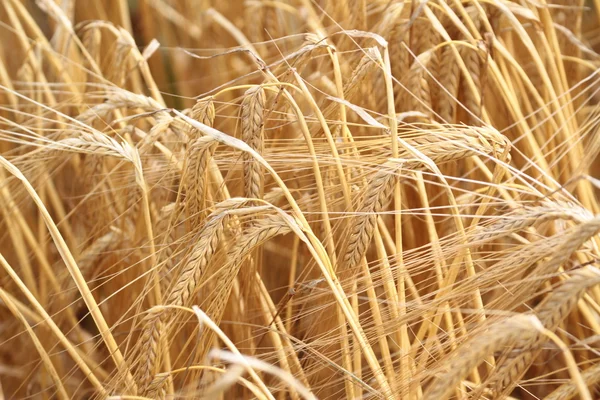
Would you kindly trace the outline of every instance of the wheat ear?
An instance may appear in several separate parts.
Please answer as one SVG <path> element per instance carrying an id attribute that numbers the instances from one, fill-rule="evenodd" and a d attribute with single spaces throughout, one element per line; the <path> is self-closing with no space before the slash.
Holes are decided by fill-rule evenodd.
<path id="1" fill-rule="evenodd" d="M 493 324 L 484 331 L 476 335 L 459 347 L 450 358 L 439 368 L 443 371 L 436 376 L 424 393 L 424 400 L 446 400 L 465 377 L 485 359 L 495 352 L 526 338 L 538 335 L 543 326 L 535 316 L 520 314 L 500 321 Z"/>
<path id="2" fill-rule="evenodd" d="M 146 395 L 151 398 L 157 400 L 162 400 L 166 399 L 167 393 L 167 384 L 170 378 L 169 373 L 160 373 L 155 375 L 151 382 L 148 386 L 146 390 Z"/>
<path id="3" fill-rule="evenodd" d="M 217 323 L 221 322 L 222 315 L 233 287 L 234 281 L 240 270 L 243 264 L 244 258 L 249 254 L 258 246 L 277 236 L 286 234 L 291 231 L 290 223 L 295 223 L 292 219 L 281 212 L 281 213 L 262 215 L 259 217 L 253 217 L 251 227 L 243 232 L 233 248 L 228 252 L 227 263 L 214 276 L 207 278 L 216 282 L 216 286 L 213 291 L 215 294 L 206 309 L 206 313 Z M 203 340 L 201 347 L 198 351 L 198 357 L 203 358 L 208 347 L 206 346 L 211 343 L 211 335 Z"/>
<path id="4" fill-rule="evenodd" d="M 81 132 L 76 137 L 64 139 L 57 142 L 50 147 L 56 150 L 68 150 L 87 153 L 88 154 L 96 155 L 100 154 L 113 157 L 119 158 L 127 161 L 132 162 L 130 146 L 125 142 L 120 143 L 110 137 L 95 130 L 88 132 Z"/>
<path id="5" fill-rule="evenodd" d="M 468 87 L 465 91 L 465 107 L 472 113 L 468 118 L 471 125 L 480 125 L 482 116 L 481 93 L 481 68 L 480 57 L 477 50 L 464 46 L 460 48 L 461 57 L 462 56 L 470 76 L 473 81 L 476 91 L 474 94 Z"/>
<path id="6" fill-rule="evenodd" d="M 202 136 L 191 140 L 187 149 L 186 164 L 184 175 L 184 183 L 187 189 L 187 194 L 185 206 L 189 217 L 194 225 L 199 225 L 203 217 L 202 213 L 205 208 L 207 170 L 212 156 L 217 144 L 211 137 L 206 136 Z"/>
<path id="7" fill-rule="evenodd" d="M 439 91 L 438 113 L 442 122 L 449 123 L 453 123 L 455 119 L 460 74 L 458 64 L 452 57 L 453 51 L 448 45 L 442 49 L 442 56 L 443 62 L 440 63 L 440 73 L 438 79 L 441 87 Z"/>
<path id="8" fill-rule="evenodd" d="M 120 108 L 137 108 L 149 111 L 158 111 L 163 110 L 164 107 L 153 98 L 133 93 L 124 89 L 111 87 L 111 90 L 108 94 L 105 102 L 97 105 L 82 113 L 77 118 L 77 120 L 88 123 L 98 118 L 104 118 L 110 113 Z"/>
<path id="9" fill-rule="evenodd" d="M 208 216 L 205 224 L 196 236 L 197 239 L 193 248 L 188 256 L 184 258 L 179 276 L 166 297 L 166 304 L 170 306 L 185 306 L 199 285 L 203 274 L 216 251 L 223 235 L 226 221 L 231 214 L 248 202 L 248 200 L 235 198 L 223 201 L 217 205 L 215 211 Z M 147 352 L 145 357 L 140 359 L 136 376 L 139 380 L 141 389 L 146 391 L 154 376 L 158 358 L 158 343 L 163 333 L 163 329 L 168 320 L 163 314 L 161 308 L 148 315 L 143 323 L 142 334 L 138 344 L 138 349 Z"/>
<path id="10" fill-rule="evenodd" d="M 193 293 L 199 282 L 203 271 L 216 251 L 222 234 L 225 214 L 219 213 L 208 218 L 207 222 L 198 235 L 198 240 L 189 256 L 184 261 L 183 269 L 175 284 L 166 298 L 166 304 L 178 306 L 184 305 Z M 139 342 L 139 347 L 142 351 L 146 351 L 146 356 L 141 361 L 135 376 L 142 390 L 146 390 L 155 374 L 159 354 L 158 348 L 164 325 L 162 310 L 157 310 L 147 316 L 143 322 L 143 330 Z"/>
<path id="11" fill-rule="evenodd" d="M 214 121 L 216 114 L 214 103 L 214 97 L 210 96 L 209 97 L 205 97 L 198 100 L 197 101 L 190 111 L 189 116 L 205 125 L 212 127 L 214 125 Z M 191 134 L 193 132 L 197 132 L 192 126 L 187 125 L 188 130 L 188 134 Z"/>
<path id="12" fill-rule="evenodd" d="M 518 209 L 499 220 L 486 227 L 477 230 L 472 239 L 473 242 L 486 241 L 503 237 L 517 231 L 549 221 L 559 219 L 576 221 L 581 222 L 593 218 L 593 215 L 581 207 L 575 205 L 565 204 L 547 201 L 540 206 L 530 207 L 525 207 Z"/>
<path id="13" fill-rule="evenodd" d="M 517 256 L 513 265 L 528 265 L 548 255 L 548 259 L 541 261 L 529 274 L 530 279 L 536 279 L 544 281 L 551 275 L 556 273 L 558 268 L 569 260 L 575 251 L 593 236 L 600 231 L 600 218 L 597 217 L 583 222 L 566 232 L 568 233 L 555 235 L 547 240 L 544 246 L 540 246 L 535 243 L 531 246 L 524 246 L 529 249 L 525 253 L 519 252 L 524 257 Z M 504 303 L 504 307 L 513 307 L 520 303 L 523 299 L 528 297 L 528 294 L 537 289 L 531 285 L 522 285 L 515 288 L 508 294 L 499 297 L 493 302 L 496 304 Z M 531 254 L 535 254 L 535 258 L 530 258 Z M 497 264 L 506 265 L 502 262 Z M 511 254 L 507 259 L 512 258 Z"/>
<path id="14" fill-rule="evenodd" d="M 424 134 L 404 139 L 406 143 L 416 148 L 436 164 L 459 160 L 467 157 L 485 154 L 489 155 L 498 154 L 503 154 L 510 149 L 511 144 L 507 138 L 492 127 L 470 127 L 462 128 L 448 127 L 448 132 L 440 132 L 436 130 L 426 130 Z M 407 162 L 404 166 L 408 169 L 422 169 L 418 166 L 423 162 Z M 404 158 L 409 159 L 413 157 L 404 149 L 399 153 L 399 158 Z"/>
<path id="15" fill-rule="evenodd" d="M 98 260 L 102 255 L 105 252 L 119 239 L 120 231 L 116 230 L 117 231 L 111 231 L 100 237 L 84 250 L 80 256 L 77 262 L 83 276 L 89 281 L 90 276 L 90 272 Z M 70 276 L 65 276 L 62 283 L 62 287 L 66 288 L 71 286 L 72 280 Z M 71 303 L 74 299 L 70 295 L 65 304 Z M 76 291 L 72 294 L 75 295 Z"/>
<path id="16" fill-rule="evenodd" d="M 413 63 L 408 74 L 407 87 L 408 91 L 407 96 L 407 102 L 410 106 L 410 110 L 418 111 L 430 117 L 431 117 L 431 94 L 427 71 L 433 54 L 433 50 L 428 50 L 418 55 Z"/>
<path id="17" fill-rule="evenodd" d="M 569 380 L 544 398 L 544 400 L 569 400 L 579 394 L 579 388 L 577 384 L 574 380 Z M 600 381 L 600 364 L 596 364 L 583 371 L 581 375 L 586 386 L 591 387 L 597 385 Z"/>
<path id="18" fill-rule="evenodd" d="M 163 309 L 159 306 L 151 309 L 142 321 L 142 333 L 139 339 L 138 344 L 139 349 L 144 352 L 144 357 L 140 355 L 138 361 L 138 366 L 135 370 L 134 377 L 140 388 L 143 392 L 147 391 L 150 384 L 156 372 L 156 368 L 158 363 L 160 343 L 163 329 L 163 320 L 162 322 Z"/>
<path id="19" fill-rule="evenodd" d="M 241 105 L 242 111 L 241 115 L 242 131 L 242 140 L 246 143 L 259 154 L 263 153 L 264 112 L 266 98 L 264 89 L 260 86 L 256 86 L 247 90 Z M 248 153 L 244 152 L 242 156 L 244 175 L 244 191 L 245 197 L 252 198 L 261 198 L 263 193 L 263 176 L 262 167 L 258 161 Z"/>
<path id="20" fill-rule="evenodd" d="M 554 250 L 554 255 L 548 260 L 540 264 L 532 273 L 533 276 L 545 276 L 556 273 L 556 269 L 561 265 L 568 261 L 569 257 L 583 245 L 587 241 L 600 231 L 600 217 L 597 216 L 593 218 L 582 222 L 571 230 L 569 234 L 564 236 L 562 242 Z M 523 288 L 525 291 L 527 288 Z"/>
<path id="21" fill-rule="evenodd" d="M 162 238 L 162 242 L 161 249 L 158 255 L 157 263 L 159 268 L 159 275 L 162 294 L 168 291 L 171 279 L 169 272 L 175 263 L 173 255 L 174 251 L 173 246 L 176 240 L 177 231 L 176 226 L 180 216 L 177 202 L 172 202 L 162 207 L 157 218 L 157 225 L 156 230 Z"/>
<path id="22" fill-rule="evenodd" d="M 355 97 L 361 87 L 361 85 L 365 80 L 378 66 L 378 62 L 381 58 L 381 52 L 375 47 L 364 49 L 364 54 L 361 58 L 343 87 L 344 100 L 350 101 Z M 322 113 L 324 118 L 328 119 L 335 118 L 334 116 L 339 108 L 339 104 L 335 103 L 331 103 L 326 107 Z M 337 125 L 335 129 L 339 129 Z"/>
<path id="23" fill-rule="evenodd" d="M 381 52 L 375 47 L 364 49 L 365 53 L 361 58 L 359 62 L 353 71 L 349 79 L 344 86 L 343 91 L 345 100 L 349 100 L 353 98 L 360 87 L 360 85 L 377 66 L 378 65 L 377 61 L 381 58 Z"/>
<path id="24" fill-rule="evenodd" d="M 565 319 L 575 306 L 586 290 L 600 283 L 600 270 L 593 267 L 587 267 L 581 270 L 574 271 L 569 279 L 552 292 L 544 302 L 535 309 L 535 313 L 545 328 L 552 332 L 556 330 L 561 322 Z M 518 383 L 522 376 L 533 361 L 539 355 L 540 347 L 543 342 L 543 336 L 537 336 L 515 347 L 509 354 L 516 354 L 516 356 L 509 357 L 503 363 L 498 365 L 493 378 L 493 391 L 498 394 L 510 392 Z"/>
<path id="25" fill-rule="evenodd" d="M 216 252 L 223 233 L 226 214 L 218 214 L 210 217 L 201 231 L 198 236 L 198 240 L 190 255 L 184 262 L 184 266 L 174 286 L 170 292 L 166 300 L 167 304 L 180 306 L 184 305 L 194 292 L 200 281 L 201 277 L 212 257 Z"/>
<path id="26" fill-rule="evenodd" d="M 90 270 L 101 255 L 111 247 L 120 237 L 121 232 L 117 229 L 114 229 L 97 239 L 83 251 L 78 260 L 78 265 L 84 276 L 87 276 Z"/>
<path id="27" fill-rule="evenodd" d="M 397 171 L 402 167 L 400 163 L 389 161 L 380 166 L 363 191 L 362 202 L 357 211 L 361 214 L 351 219 L 351 230 L 347 242 L 347 249 L 343 256 L 343 260 L 345 267 L 351 269 L 357 266 L 364 255 L 371 240 L 375 230 L 377 222 L 378 213 L 381 212 L 391 199 Z"/>

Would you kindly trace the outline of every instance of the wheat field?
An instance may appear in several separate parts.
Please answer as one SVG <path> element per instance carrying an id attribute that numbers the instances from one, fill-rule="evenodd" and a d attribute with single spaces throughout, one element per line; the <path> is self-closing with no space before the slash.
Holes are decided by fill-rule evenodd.
<path id="1" fill-rule="evenodd" d="M 600 161 L 600 0 L 1 0 L 0 5 L 0 399 L 427 399 L 600 399 Z"/>

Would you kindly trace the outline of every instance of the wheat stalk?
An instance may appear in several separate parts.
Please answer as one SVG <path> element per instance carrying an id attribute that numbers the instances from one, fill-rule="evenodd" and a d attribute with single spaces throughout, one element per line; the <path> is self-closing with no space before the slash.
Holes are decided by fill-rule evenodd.
<path id="1" fill-rule="evenodd" d="M 431 118 L 431 93 L 427 71 L 434 54 L 432 50 L 428 50 L 418 55 L 413 63 L 409 71 L 406 85 L 407 89 L 407 94 L 406 96 L 411 110 L 418 111 Z"/>
<path id="2" fill-rule="evenodd" d="M 188 255 L 182 260 L 179 274 L 166 296 L 165 301 L 167 305 L 177 307 L 186 305 L 200 284 L 209 263 L 216 252 L 224 232 L 227 221 L 231 214 L 251 212 L 255 209 L 247 209 L 241 208 L 249 201 L 243 198 L 227 200 L 217 205 L 215 211 L 208 216 L 204 225 L 197 234 L 195 244 Z M 142 323 L 142 334 L 137 347 L 142 352 L 146 352 L 144 357 L 139 363 L 138 370 L 135 375 L 141 383 L 140 388 L 145 391 L 156 373 L 156 368 L 159 356 L 158 347 L 165 325 L 169 324 L 171 317 L 163 315 L 163 309 L 159 308 L 147 316 Z"/>

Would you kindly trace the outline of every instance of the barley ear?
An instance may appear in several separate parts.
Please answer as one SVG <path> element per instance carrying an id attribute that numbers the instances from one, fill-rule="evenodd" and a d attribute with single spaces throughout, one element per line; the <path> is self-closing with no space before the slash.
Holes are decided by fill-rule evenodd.
<path id="1" fill-rule="evenodd" d="M 428 386 L 424 394 L 424 400 L 446 400 L 464 378 L 485 359 L 494 353 L 525 338 L 538 335 L 543 327 L 538 319 L 531 315 L 521 314 L 502 320 L 491 325 L 485 330 L 475 335 L 456 350 L 444 364 L 439 367 L 441 371 Z"/>
<path id="2" fill-rule="evenodd" d="M 343 257 L 344 265 L 346 269 L 353 269 L 358 265 L 361 259 L 365 254 L 370 243 L 377 223 L 378 213 L 381 212 L 391 199 L 391 195 L 396 177 L 396 174 L 402 165 L 395 162 L 386 162 L 375 173 L 363 191 L 361 204 L 358 210 L 359 214 L 351 219 L 350 227 L 350 231 L 347 242 L 347 248 Z"/>
<path id="3" fill-rule="evenodd" d="M 247 90 L 241 105 L 242 109 L 241 119 L 242 127 L 242 140 L 246 143 L 259 154 L 263 153 L 264 118 L 266 97 L 264 89 L 260 86 L 256 86 Z M 263 184 L 264 177 L 263 176 L 262 166 L 252 156 L 244 152 L 242 157 L 244 172 L 244 191 L 245 197 L 252 198 L 262 198 L 264 189 Z"/>

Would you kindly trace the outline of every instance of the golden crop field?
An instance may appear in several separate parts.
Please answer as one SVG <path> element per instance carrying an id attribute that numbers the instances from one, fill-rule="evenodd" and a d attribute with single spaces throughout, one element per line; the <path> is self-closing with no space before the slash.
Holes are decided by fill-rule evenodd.
<path id="1" fill-rule="evenodd" d="M 403 400 L 486 399 L 600 399 L 600 96 L 600 0 L 1 0 L 0 5 L 0 399 L 398 399 Z"/>

